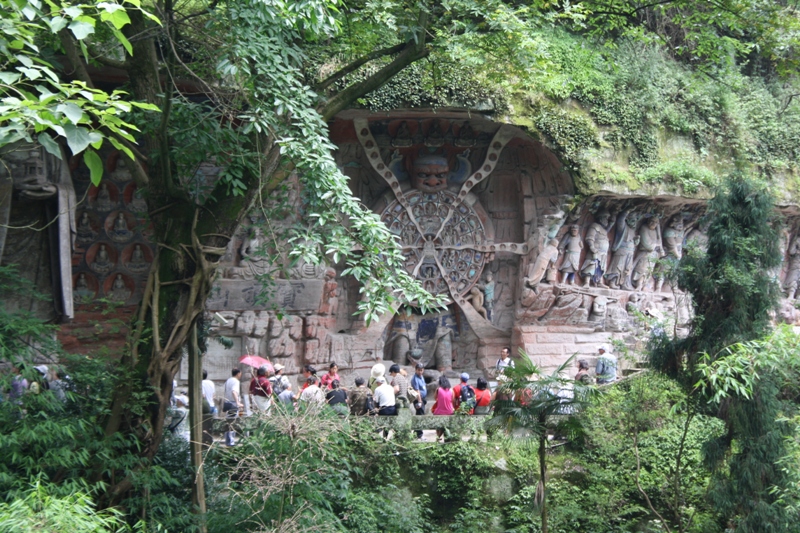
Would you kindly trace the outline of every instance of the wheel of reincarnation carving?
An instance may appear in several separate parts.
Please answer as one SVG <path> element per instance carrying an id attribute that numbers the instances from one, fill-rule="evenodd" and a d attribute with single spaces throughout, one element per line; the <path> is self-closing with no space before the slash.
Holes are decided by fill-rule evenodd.
<path id="1" fill-rule="evenodd" d="M 463 202 L 456 204 L 456 195 L 449 191 L 430 193 L 413 190 L 403 194 L 408 210 L 396 199 L 381 213 L 381 218 L 391 232 L 399 237 L 406 258 L 405 265 L 408 272 L 419 280 L 425 289 L 435 295 L 448 294 L 452 297 L 460 297 L 467 293 L 478 280 L 486 262 L 486 253 L 474 247 L 487 244 L 483 224 L 474 209 Z"/>

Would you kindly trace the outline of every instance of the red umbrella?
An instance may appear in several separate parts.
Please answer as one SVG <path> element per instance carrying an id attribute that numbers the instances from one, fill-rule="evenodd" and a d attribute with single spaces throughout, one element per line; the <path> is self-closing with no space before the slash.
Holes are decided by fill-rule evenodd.
<path id="1" fill-rule="evenodd" d="M 245 355 L 239 358 L 239 362 L 246 365 L 256 368 L 263 366 L 267 367 L 268 370 L 274 372 L 274 368 L 270 361 L 266 359 L 256 355 Z"/>

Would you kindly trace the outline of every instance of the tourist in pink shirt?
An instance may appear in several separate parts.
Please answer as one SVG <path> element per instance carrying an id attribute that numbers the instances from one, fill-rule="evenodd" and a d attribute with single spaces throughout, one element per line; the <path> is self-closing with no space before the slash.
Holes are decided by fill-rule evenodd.
<path id="1" fill-rule="evenodd" d="M 438 388 L 436 392 L 436 401 L 434 404 L 431 412 L 435 415 L 452 415 L 454 412 L 454 392 L 448 379 L 444 375 L 440 375 L 438 382 Z M 445 429 L 437 429 L 437 439 L 443 436 L 445 433 Z"/>
<path id="2" fill-rule="evenodd" d="M 452 415 L 454 412 L 454 394 L 449 381 L 444 375 L 440 375 L 438 382 L 438 388 L 436 394 L 436 403 L 432 410 L 432 414 L 437 415 Z"/>

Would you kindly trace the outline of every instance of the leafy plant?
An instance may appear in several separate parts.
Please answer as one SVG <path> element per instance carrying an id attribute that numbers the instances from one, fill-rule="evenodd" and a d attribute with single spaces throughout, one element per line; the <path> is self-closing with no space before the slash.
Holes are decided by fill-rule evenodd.
<path id="1" fill-rule="evenodd" d="M 37 532 L 54 533 L 64 531 L 70 531 L 76 533 L 120 533 L 132 530 L 123 521 L 121 512 L 113 509 L 97 511 L 91 498 L 87 494 L 77 493 L 65 496 L 55 496 L 49 490 L 49 486 L 37 483 L 16 499 L 8 503 L 0 502 L 0 533 L 32 533 Z"/>
<path id="2" fill-rule="evenodd" d="M 61 148 L 53 137 L 64 139 L 74 155 L 83 154 L 83 160 L 91 172 L 92 182 L 98 186 L 103 172 L 103 163 L 97 152 L 106 140 L 133 160 L 134 133 L 139 129 L 119 116 L 136 107 L 153 110 L 159 109 L 149 104 L 126 99 L 122 91 L 104 92 L 82 81 L 63 82 L 53 63 L 43 57 L 39 39 L 41 34 L 69 34 L 76 39 L 84 56 L 88 56 L 87 39 L 100 24 L 109 30 L 128 53 L 132 53 L 132 46 L 121 30 L 131 22 L 126 9 L 141 9 L 139 0 L 79 3 L 45 0 L 3 0 L 0 4 L 0 54 L 4 62 L 0 74 L 0 148 L 21 141 L 33 142 L 34 137 L 49 152 L 58 158 L 62 158 Z M 81 53 L 72 46 L 65 51 L 77 59 Z"/>

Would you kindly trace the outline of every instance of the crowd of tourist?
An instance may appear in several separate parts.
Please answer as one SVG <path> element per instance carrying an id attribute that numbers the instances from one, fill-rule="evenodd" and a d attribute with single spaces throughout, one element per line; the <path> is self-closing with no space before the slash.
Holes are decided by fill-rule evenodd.
<path id="1" fill-rule="evenodd" d="M 379 363 L 372 367 L 368 381 L 357 376 L 351 388 L 343 387 L 337 363 L 332 362 L 324 376 L 318 377 L 316 368 L 311 365 L 303 366 L 298 392 L 294 391 L 288 378 L 283 373 L 284 365 L 275 364 L 273 373 L 265 365 L 255 370 L 247 389 L 251 406 L 255 411 L 268 412 L 275 402 L 290 407 L 304 402 L 330 406 L 340 414 L 395 416 L 400 408 L 411 407 L 418 416 L 428 412 L 429 388 L 424 375 L 426 369 L 422 363 L 416 363 L 414 374 L 409 378 L 406 371 L 396 364 L 391 365 L 387 373 L 384 365 Z M 488 414 L 498 393 L 490 391 L 487 379 L 479 376 L 474 387 L 467 372 L 460 374 L 458 383 L 453 386 L 446 374 L 440 374 L 434 382 L 433 403 L 429 412 L 435 415 L 451 415 L 459 411 L 464 414 L 475 415 Z M 240 392 L 241 372 L 237 367 L 225 384 L 222 412 L 227 414 L 241 411 L 244 407 Z M 599 348 L 596 369 L 596 381 L 599 385 L 616 381 L 617 359 L 604 345 Z M 203 371 L 203 399 L 208 405 L 206 413 L 216 414 L 214 383 L 207 379 L 207 372 Z M 506 369 L 515 367 L 508 348 L 503 348 L 495 365 L 496 374 L 501 377 Z M 588 361 L 582 359 L 577 362 L 578 369 L 575 380 L 585 384 L 591 383 Z"/>
<path id="2" fill-rule="evenodd" d="M 246 389 L 251 409 L 268 415 L 273 405 L 279 404 L 290 410 L 299 404 L 311 404 L 329 407 L 341 416 L 397 416 L 399 409 L 411 408 L 416 415 L 450 416 L 457 413 L 467 415 L 486 415 L 490 413 L 494 401 L 508 399 L 499 389 L 492 392 L 486 379 L 480 376 L 472 387 L 468 372 L 461 373 L 455 387 L 443 372 L 429 384 L 426 380 L 425 367 L 421 362 L 415 365 L 414 374 L 409 378 L 406 371 L 397 364 L 391 365 L 387 373 L 384 364 L 374 364 L 367 380 L 360 376 L 356 377 L 352 387 L 343 387 L 337 363 L 331 362 L 324 376 L 318 377 L 316 368 L 310 365 L 303 366 L 296 393 L 287 376 L 283 374 L 285 367 L 276 363 L 273 368 L 265 366 L 254 369 Z M 14 375 L 8 388 L 0 392 L 0 400 L 21 404 L 24 394 L 39 394 L 49 389 L 59 401 L 65 401 L 71 382 L 68 377 L 61 378 L 56 367 L 37 365 L 24 378 L 20 365 L 10 368 Z M 230 424 L 224 438 L 228 445 L 234 445 L 234 431 L 232 422 L 244 411 L 245 403 L 242 394 L 242 371 L 235 367 L 223 387 L 222 412 Z M 613 383 L 617 378 L 617 359 L 604 345 L 599 348 L 595 371 L 597 384 Z M 216 387 L 204 369 L 201 390 L 204 413 L 215 415 L 219 413 L 216 403 Z M 506 370 L 515 367 L 508 348 L 503 348 L 495 365 L 495 374 L 500 382 L 504 380 Z M 592 383 L 588 362 L 582 359 L 577 361 L 575 381 L 587 385 Z M 185 391 L 178 392 L 175 382 L 172 401 L 175 407 L 188 407 L 188 398 Z M 428 410 L 429 399 L 434 401 Z M 422 437 L 422 431 L 417 431 L 417 436 Z M 442 430 L 436 430 L 441 437 Z"/>
<path id="3" fill-rule="evenodd" d="M 32 366 L 33 372 L 27 373 L 31 379 L 25 378 L 22 374 L 23 370 L 20 364 L 11 365 L 12 380 L 8 389 L 0 392 L 0 401 L 8 401 L 15 404 L 22 404 L 22 399 L 25 394 L 39 394 L 47 390 L 52 391 L 56 399 L 62 402 L 66 402 L 66 392 L 71 388 L 71 382 L 68 376 L 61 378 L 58 367 L 49 367 L 43 364 Z"/>

